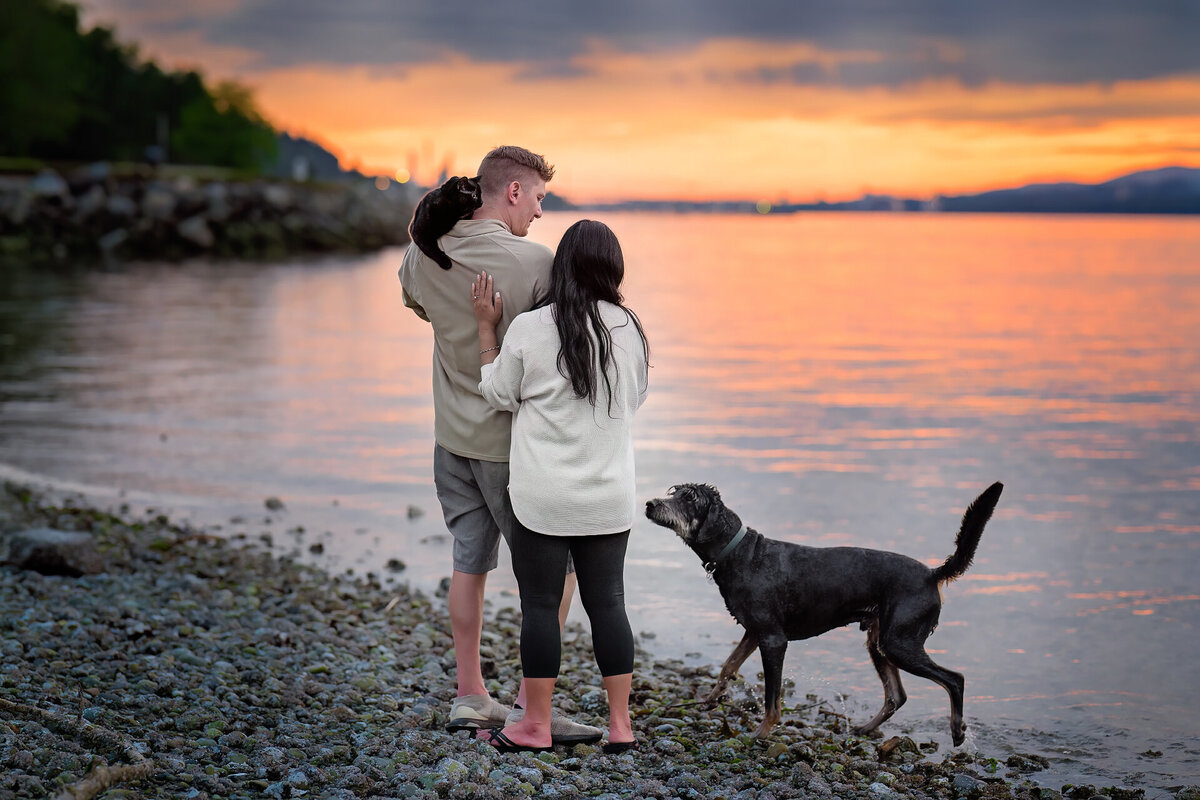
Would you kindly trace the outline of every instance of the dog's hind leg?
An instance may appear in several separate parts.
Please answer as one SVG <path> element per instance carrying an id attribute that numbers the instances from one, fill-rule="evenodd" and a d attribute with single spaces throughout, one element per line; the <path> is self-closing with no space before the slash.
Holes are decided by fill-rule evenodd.
<path id="1" fill-rule="evenodd" d="M 788 641 L 785 635 L 775 634 L 764 638 L 759 645 L 759 650 L 763 667 L 765 692 L 765 712 L 764 717 L 755 735 L 759 739 L 765 738 L 776 724 L 780 723 L 782 716 L 782 669 Z"/>
<path id="2" fill-rule="evenodd" d="M 744 661 L 755 651 L 759 643 L 758 637 L 747 631 L 742 639 L 724 663 L 718 677 L 717 684 L 707 696 L 704 701 L 708 706 L 714 704 L 726 688 L 728 681 L 737 674 Z"/>
<path id="3" fill-rule="evenodd" d="M 942 686 L 948 693 L 951 705 L 951 730 L 953 745 L 960 746 L 965 739 L 966 726 L 963 716 L 963 700 L 965 681 L 962 674 L 942 667 L 934 662 L 924 650 L 923 644 L 908 641 L 899 643 L 884 641 L 883 652 L 897 666 L 912 674 L 929 679 Z"/>
<path id="4" fill-rule="evenodd" d="M 902 685 L 898 669 L 881 651 L 879 643 L 879 626 L 877 618 L 865 626 L 868 633 L 867 646 L 868 652 L 883 684 L 885 696 L 883 706 L 873 720 L 854 729 L 854 733 L 859 735 L 869 733 L 891 717 L 906 701 L 907 697 Z"/>

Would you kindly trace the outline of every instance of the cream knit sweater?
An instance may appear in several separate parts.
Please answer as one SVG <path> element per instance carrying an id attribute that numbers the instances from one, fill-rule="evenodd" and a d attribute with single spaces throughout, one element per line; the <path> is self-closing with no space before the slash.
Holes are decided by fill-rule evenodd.
<path id="1" fill-rule="evenodd" d="M 569 381 L 557 370 L 559 341 L 550 306 L 520 314 L 511 322 L 496 361 L 482 368 L 479 390 L 494 408 L 513 412 L 509 489 L 515 515 L 529 530 L 548 535 L 599 535 L 630 530 L 635 514 L 634 454 L 631 422 L 647 395 L 646 364 L 642 342 L 631 319 L 620 306 L 600 302 L 601 318 L 610 330 L 614 347 L 608 374 L 613 387 L 611 412 L 603 383 L 598 388 L 596 406 L 576 396 Z"/>

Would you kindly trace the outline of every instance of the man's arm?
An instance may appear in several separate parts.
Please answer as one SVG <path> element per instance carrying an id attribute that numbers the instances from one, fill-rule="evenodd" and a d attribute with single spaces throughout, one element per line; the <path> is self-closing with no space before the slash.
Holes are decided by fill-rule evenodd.
<path id="1" fill-rule="evenodd" d="M 416 280 L 415 281 L 416 261 L 414 254 L 418 249 L 411 245 L 405 254 L 398 272 L 398 276 L 402 286 L 403 304 L 413 310 L 416 315 L 426 321 L 430 321 L 428 316 L 418 299 L 414 296 Z M 408 290 L 413 287 L 413 293 Z"/>
<path id="2" fill-rule="evenodd" d="M 540 252 L 534 261 L 534 266 L 532 272 L 534 278 L 532 289 L 532 305 L 540 304 L 549 294 L 550 277 L 554 255 L 552 251 L 543 246 L 538 246 Z"/>
<path id="3" fill-rule="evenodd" d="M 403 300 L 404 305 L 410 308 L 419 317 L 427 322 L 430 321 L 424 309 L 402 286 Z"/>

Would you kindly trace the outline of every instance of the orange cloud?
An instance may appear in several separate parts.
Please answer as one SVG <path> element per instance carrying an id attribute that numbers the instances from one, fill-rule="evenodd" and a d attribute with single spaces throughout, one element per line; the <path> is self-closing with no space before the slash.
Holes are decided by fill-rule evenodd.
<path id="1" fill-rule="evenodd" d="M 260 75 L 261 99 L 268 113 L 285 124 L 317 131 L 366 163 L 386 170 L 406 163 L 408 153 L 430 141 L 439 154 L 452 153 L 454 172 L 472 172 L 483 152 L 498 143 L 518 142 L 547 154 L 561 169 L 553 190 L 581 201 L 636 197 L 845 198 L 871 191 L 921 196 L 970 191 L 1044 179 L 1100 180 L 1130 169 L 1200 161 L 1200 136 L 1189 100 L 1200 94 L 1200 79 L 1129 82 L 1109 86 L 1025 87 L 994 85 L 972 90 L 952 83 L 920 84 L 900 91 L 772 84 L 754 86 L 732 76 L 804 58 L 833 68 L 847 54 L 827 55 L 808 47 L 769 48 L 758 42 L 719 41 L 687 51 L 641 55 L 594 50 L 576 60 L 580 74 L 531 76 L 519 65 L 457 61 L 419 66 L 391 76 L 362 69 L 304 68 Z M 1105 116 L 1114 107 L 1125 116 Z"/>
<path id="2" fill-rule="evenodd" d="M 417 160 L 416 180 L 431 183 L 444 160 L 455 173 L 473 173 L 483 152 L 500 143 L 517 143 L 546 154 L 560 169 L 551 191 L 578 201 L 598 201 L 631 198 L 848 199 L 869 191 L 919 197 L 969 192 L 1042 180 L 1099 181 L 1130 170 L 1173 164 L 1200 164 L 1200 116 L 1193 99 L 1200 95 L 1200 76 L 1064 86 L 987 84 L 972 88 L 947 79 L 889 87 L 850 88 L 818 80 L 805 84 L 770 78 L 798 66 L 835 77 L 844 67 L 878 62 L 883 55 L 867 51 L 826 51 L 809 44 L 714 38 L 691 47 L 645 52 L 618 51 L 596 40 L 558 72 L 537 73 L 534 63 L 473 61 L 463 57 L 395 68 L 310 65 L 250 73 L 251 53 L 235 48 L 212 48 L 184 35 L 157 41 L 173 57 L 205 61 L 219 73 L 244 74 L 268 117 L 281 127 L 329 142 L 344 162 L 388 174 Z M 926 48 L 941 60 L 954 60 L 956 44 L 931 40 Z"/>

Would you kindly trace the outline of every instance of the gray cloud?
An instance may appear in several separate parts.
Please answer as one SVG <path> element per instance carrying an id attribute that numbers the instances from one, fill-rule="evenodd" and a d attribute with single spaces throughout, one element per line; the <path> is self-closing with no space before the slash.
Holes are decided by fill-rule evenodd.
<path id="1" fill-rule="evenodd" d="M 747 82 L 894 87 L 933 78 L 956 80 L 970 87 L 994 80 L 1024 84 L 1112 82 L 1200 72 L 1200 3 L 1183 0 L 747 0 L 616 0 L 602 4 L 586 0 L 522 0 L 483 4 L 457 0 L 247 0 L 226 13 L 204 12 L 201 0 L 190 11 L 158 24 L 161 31 L 198 31 L 212 43 L 245 47 L 260 54 L 259 69 L 307 63 L 401 67 L 453 54 L 484 60 L 525 62 L 533 65 L 523 74 L 574 74 L 571 59 L 593 39 L 620 50 L 638 52 L 693 45 L 714 37 L 751 37 L 769 42 L 804 42 L 830 52 L 872 51 L 883 56 L 878 63 L 843 63 L 833 71 L 805 61 L 782 69 L 734 76 Z M 147 0 L 114 0 L 113 5 L 133 9 Z M 957 55 L 951 58 L 940 45 L 949 45 Z"/>

